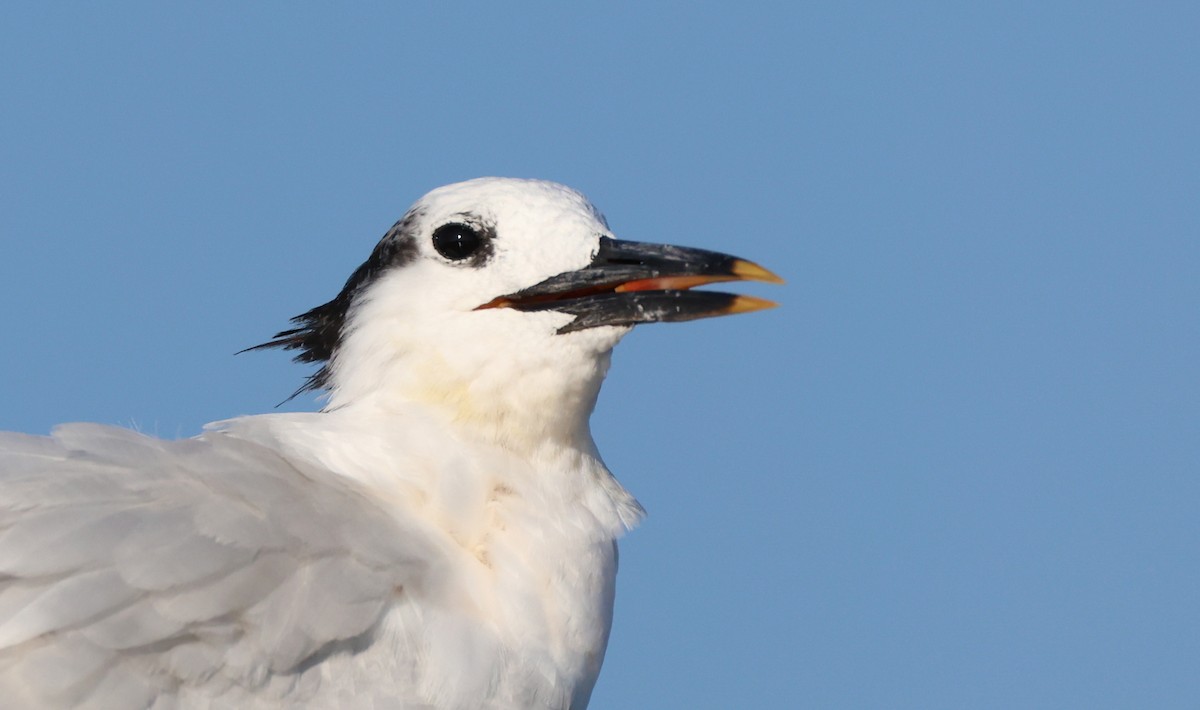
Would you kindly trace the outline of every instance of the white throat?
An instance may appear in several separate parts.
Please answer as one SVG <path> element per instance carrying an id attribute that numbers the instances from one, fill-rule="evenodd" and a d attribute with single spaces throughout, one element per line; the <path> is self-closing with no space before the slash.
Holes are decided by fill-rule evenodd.
<path id="1" fill-rule="evenodd" d="M 570 317 L 554 313 L 526 314 L 504 309 L 443 314 L 440 318 L 424 318 L 395 306 L 407 302 L 388 293 L 392 284 L 383 284 L 354 311 L 342 344 L 332 361 L 328 411 L 349 407 L 368 406 L 385 411 L 415 403 L 428 407 L 465 435 L 521 453 L 549 444 L 593 452 L 588 421 L 611 360 L 611 348 L 629 329 L 609 327 L 557 336 L 553 331 Z"/>

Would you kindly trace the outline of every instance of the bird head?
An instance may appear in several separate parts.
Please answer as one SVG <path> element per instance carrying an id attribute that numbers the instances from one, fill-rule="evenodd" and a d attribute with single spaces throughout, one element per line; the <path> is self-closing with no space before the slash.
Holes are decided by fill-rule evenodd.
<path id="1" fill-rule="evenodd" d="M 299 350 L 296 360 L 322 364 L 301 390 L 329 389 L 328 409 L 368 404 L 385 408 L 416 402 L 431 405 L 454 420 L 482 424 L 501 439 L 520 431 L 536 436 L 584 432 L 613 347 L 635 324 L 684 320 L 757 310 L 775 305 L 754 297 L 690 290 L 694 286 L 737 280 L 781 281 L 777 276 L 753 263 L 724 254 L 697 249 L 618 240 L 596 208 L 580 193 L 556 183 L 524 179 L 482 178 L 438 188 L 419 199 L 387 233 L 334 299 L 293 319 L 296 327 L 253 349 L 274 347 Z"/>

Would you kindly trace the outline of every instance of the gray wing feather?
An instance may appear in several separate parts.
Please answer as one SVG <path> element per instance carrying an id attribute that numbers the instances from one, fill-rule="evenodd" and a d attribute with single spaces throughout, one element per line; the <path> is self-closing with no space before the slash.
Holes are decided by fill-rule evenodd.
<path id="1" fill-rule="evenodd" d="M 26 585 L 38 587 L 38 593 L 0 625 L 0 646 L 8 648 L 53 631 L 72 627 L 91 619 L 100 617 L 136 600 L 139 591 L 125 583 L 116 570 L 103 569 L 84 572 L 51 582 L 25 581 Z"/>
<path id="2" fill-rule="evenodd" d="M 183 691 L 218 699 L 227 688 L 249 689 L 267 682 L 273 676 L 293 674 L 332 649 L 363 648 L 396 598 L 430 569 L 436 546 L 397 521 L 352 484 L 328 472 L 286 459 L 267 446 L 217 433 L 193 440 L 163 441 L 118 428 L 95 425 L 67 425 L 47 437 L 0 433 L 0 698 L 12 699 L 16 707 L 165 707 Z"/>

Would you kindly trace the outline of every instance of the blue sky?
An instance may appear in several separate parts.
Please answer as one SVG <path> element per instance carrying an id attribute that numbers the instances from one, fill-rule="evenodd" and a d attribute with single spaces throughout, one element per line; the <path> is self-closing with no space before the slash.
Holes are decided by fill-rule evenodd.
<path id="1" fill-rule="evenodd" d="M 212 3 L 8 4 L 0 13 L 0 300 L 4 311 L 2 428 L 42 433 L 61 420 L 127 424 L 168 437 L 194 435 L 206 421 L 273 409 L 308 372 L 279 353 L 234 355 L 330 297 L 409 203 L 433 186 L 481 175 L 542 176 L 587 192 L 622 238 L 716 248 L 756 260 L 786 276 L 787 286 L 742 289 L 781 301 L 781 309 L 742 317 L 642 328 L 620 345 L 593 424 L 605 460 L 651 513 L 623 544 L 615 629 L 593 708 L 1195 708 L 1200 701 L 1200 131 L 1200 12 L 1190 3 L 776 3 L 388 4 Z"/>

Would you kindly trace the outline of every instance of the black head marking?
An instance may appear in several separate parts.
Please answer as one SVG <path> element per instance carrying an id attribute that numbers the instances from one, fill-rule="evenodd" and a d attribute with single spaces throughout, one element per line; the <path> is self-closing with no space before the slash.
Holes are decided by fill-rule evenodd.
<path id="1" fill-rule="evenodd" d="M 369 258 L 353 272 L 338 295 L 332 300 L 291 319 L 297 327 L 277 333 L 272 340 L 246 349 L 241 352 L 275 348 L 300 351 L 293 359 L 301 363 L 324 363 L 320 369 L 308 377 L 305 383 L 291 397 L 327 387 L 330 379 L 329 362 L 333 357 L 343 335 L 349 309 L 356 296 L 387 270 L 402 266 L 414 260 L 420 254 L 413 229 L 424 213 L 412 209 L 388 231 L 376 246 Z"/>

